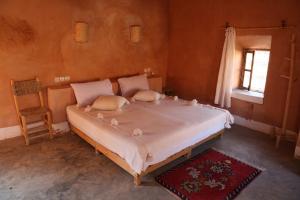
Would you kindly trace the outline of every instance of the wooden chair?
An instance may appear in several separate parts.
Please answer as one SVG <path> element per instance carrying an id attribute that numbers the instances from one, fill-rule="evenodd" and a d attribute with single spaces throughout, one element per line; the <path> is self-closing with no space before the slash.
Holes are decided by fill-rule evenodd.
<path id="1" fill-rule="evenodd" d="M 40 79 L 37 78 L 29 80 L 17 81 L 11 80 L 11 84 L 13 95 L 15 105 L 22 133 L 25 139 L 26 146 L 30 144 L 30 139 L 31 139 L 43 136 L 47 134 L 52 139 L 53 135 L 52 122 L 52 116 L 50 110 L 45 106 L 42 92 L 42 88 L 39 80 Z M 38 95 L 40 105 L 37 107 L 31 107 L 23 109 L 20 109 L 19 98 L 27 95 Z M 30 129 L 30 124 L 35 123 L 41 121 L 43 122 L 41 126 L 36 126 Z"/>

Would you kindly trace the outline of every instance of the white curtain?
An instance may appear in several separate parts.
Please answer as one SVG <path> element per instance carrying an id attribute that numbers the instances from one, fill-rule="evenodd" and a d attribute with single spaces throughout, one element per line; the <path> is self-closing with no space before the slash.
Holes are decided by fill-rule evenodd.
<path id="1" fill-rule="evenodd" d="M 230 27 L 226 29 L 224 46 L 223 47 L 222 57 L 220 65 L 220 69 L 219 72 L 215 98 L 215 104 L 218 104 L 222 107 L 227 107 L 227 108 L 231 107 L 232 82 L 234 69 L 234 63 L 235 49 L 236 33 L 234 27 Z"/>

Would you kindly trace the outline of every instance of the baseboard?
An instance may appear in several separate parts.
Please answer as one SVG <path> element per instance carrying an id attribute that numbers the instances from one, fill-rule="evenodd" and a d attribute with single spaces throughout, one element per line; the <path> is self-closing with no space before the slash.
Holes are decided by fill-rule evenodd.
<path id="1" fill-rule="evenodd" d="M 55 132 L 66 132 L 70 131 L 70 129 L 69 125 L 67 121 L 59 123 L 57 123 L 53 124 L 53 129 L 54 127 Z"/>
<path id="2" fill-rule="evenodd" d="M 16 126 L 0 128 L 0 140 L 3 140 L 16 137 L 21 136 L 21 130 L 19 125 Z M 53 124 L 53 128 L 55 132 L 68 132 L 70 130 L 67 122 L 63 122 L 59 123 Z M 42 123 L 43 122 L 39 122 L 37 123 L 36 123 L 29 125 L 30 128 L 41 125 Z"/>
<path id="3" fill-rule="evenodd" d="M 236 115 L 233 115 L 234 117 L 235 124 L 254 130 L 271 135 L 274 135 L 281 132 L 281 128 L 275 126 L 260 122 L 252 120 L 247 119 Z M 285 139 L 289 141 L 296 141 L 298 135 L 296 132 L 289 130 L 286 131 Z"/>
<path id="4" fill-rule="evenodd" d="M 20 136 L 21 134 L 20 127 L 18 126 L 14 126 L 10 127 L 0 128 L 0 140 L 3 140 L 11 138 Z"/>

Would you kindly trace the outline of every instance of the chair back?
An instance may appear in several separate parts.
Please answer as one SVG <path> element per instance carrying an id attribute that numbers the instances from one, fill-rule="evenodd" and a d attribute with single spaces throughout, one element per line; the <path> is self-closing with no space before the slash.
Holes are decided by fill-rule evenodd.
<path id="1" fill-rule="evenodd" d="M 21 96 L 33 94 L 38 94 L 41 90 L 40 82 L 36 79 L 32 79 L 30 80 L 16 81 L 12 81 L 12 86 L 13 94 L 16 96 Z"/>
<path id="2" fill-rule="evenodd" d="M 40 82 L 38 78 L 33 79 L 18 81 L 11 80 L 11 86 L 13 94 L 14 100 L 15 105 L 18 112 L 19 112 L 19 108 L 18 97 L 21 96 L 36 94 L 39 95 L 40 104 L 43 108 L 44 106 L 44 102 L 43 98 L 42 89 Z"/>

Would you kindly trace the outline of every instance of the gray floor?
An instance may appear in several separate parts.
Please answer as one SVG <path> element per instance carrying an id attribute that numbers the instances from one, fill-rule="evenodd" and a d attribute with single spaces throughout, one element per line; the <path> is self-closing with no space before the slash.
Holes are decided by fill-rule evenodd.
<path id="1" fill-rule="evenodd" d="M 140 187 L 134 187 L 132 177 L 116 165 L 102 155 L 95 156 L 94 151 L 90 146 L 75 135 L 69 134 L 55 138 L 51 141 L 45 140 L 40 141 L 28 147 L 24 146 L 22 138 L 13 139 L 0 142 L 0 200 L 26 199 L 30 200 L 41 199 L 73 199 L 71 200 L 82 199 L 86 200 L 107 199 L 164 199 L 162 200 L 174 199 L 174 196 L 158 185 L 153 180 L 153 176 L 183 161 L 185 159 L 180 159 L 144 178 L 144 185 Z M 194 155 L 211 146 L 224 151 L 229 154 L 267 169 L 247 187 L 242 192 L 236 199 L 265 199 L 269 200 L 276 199 L 300 200 L 300 161 L 293 159 L 294 144 L 285 142 L 278 151 L 274 149 L 274 140 L 263 134 L 244 128 L 235 125 L 231 130 L 227 131 L 223 138 L 216 140 L 198 148 L 192 153 Z"/>

